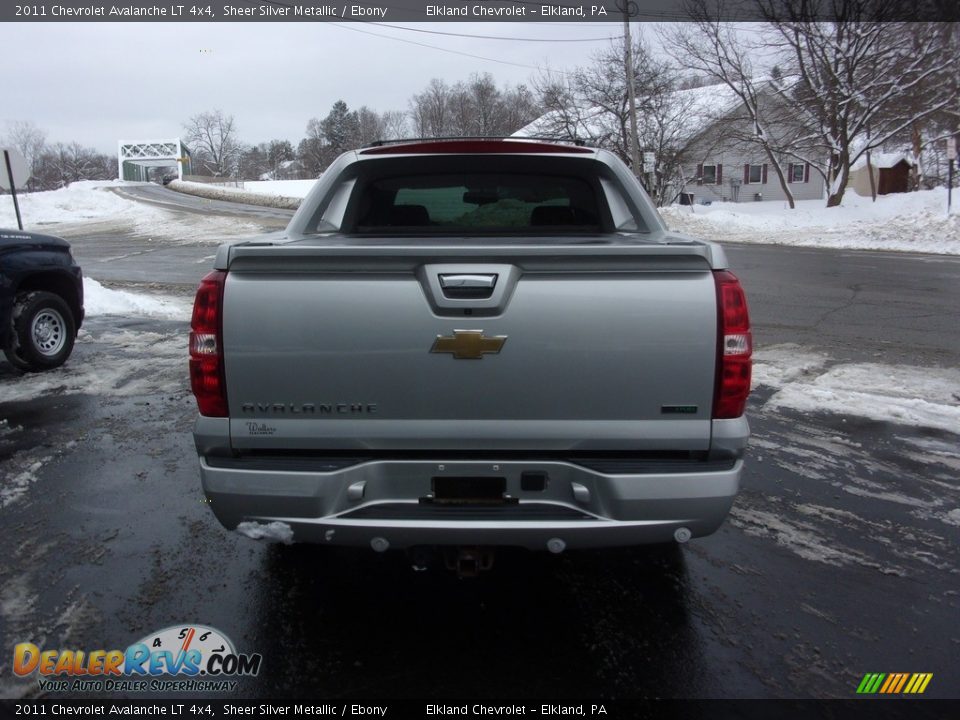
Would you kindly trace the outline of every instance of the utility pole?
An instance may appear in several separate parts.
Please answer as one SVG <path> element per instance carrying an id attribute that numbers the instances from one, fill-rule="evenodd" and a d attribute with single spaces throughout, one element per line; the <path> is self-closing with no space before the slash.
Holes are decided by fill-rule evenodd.
<path id="1" fill-rule="evenodd" d="M 631 33 L 629 20 L 633 8 L 637 8 L 633 3 L 624 1 L 622 9 L 624 20 L 625 66 L 625 72 L 628 94 L 628 110 L 630 122 L 629 144 L 631 165 L 634 173 L 638 178 L 642 178 L 643 174 L 639 156 L 638 139 L 638 132 L 636 112 L 635 83 Z"/>

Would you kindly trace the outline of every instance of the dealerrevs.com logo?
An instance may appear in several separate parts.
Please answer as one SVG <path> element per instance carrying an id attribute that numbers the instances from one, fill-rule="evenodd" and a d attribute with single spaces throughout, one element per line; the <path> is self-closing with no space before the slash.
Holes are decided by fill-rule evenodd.
<path id="1" fill-rule="evenodd" d="M 214 628 L 195 624 L 167 627 L 146 636 L 123 650 L 42 649 L 30 642 L 19 643 L 14 647 L 13 669 L 16 676 L 25 678 L 36 674 L 41 691 L 131 692 L 144 691 L 158 692 L 235 691 L 239 684 L 239 678 L 258 675 L 262 661 L 262 655 L 238 653 L 230 638 Z"/>

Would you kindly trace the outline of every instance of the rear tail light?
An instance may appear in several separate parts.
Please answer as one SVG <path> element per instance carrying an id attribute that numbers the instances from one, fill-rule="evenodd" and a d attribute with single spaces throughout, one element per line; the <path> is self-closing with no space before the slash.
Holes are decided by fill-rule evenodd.
<path id="1" fill-rule="evenodd" d="M 196 295 L 193 312 L 190 337 L 190 374 L 192 391 L 196 398 L 200 414 L 212 417 L 228 417 L 228 411 L 223 363 L 222 328 L 222 302 L 226 271 L 212 271 L 201 280 Z"/>
<path id="2" fill-rule="evenodd" d="M 713 419 L 724 419 L 740 417 L 744 412 L 746 401 L 750 391 L 752 362 L 752 337 L 745 294 L 738 279 L 730 271 L 714 271 L 717 296 L 718 326 L 717 368 L 713 414 Z"/>

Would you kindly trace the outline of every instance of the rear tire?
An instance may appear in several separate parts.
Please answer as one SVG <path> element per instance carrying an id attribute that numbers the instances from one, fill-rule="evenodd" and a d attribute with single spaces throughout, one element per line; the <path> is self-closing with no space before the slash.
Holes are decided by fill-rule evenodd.
<path id="1" fill-rule="evenodd" d="M 7 359 L 18 369 L 28 372 L 38 372 L 55 368 L 63 364 L 71 354 L 76 336 L 76 321 L 68 304 L 58 295 L 43 291 L 32 291 L 16 296 L 13 315 L 13 336 L 11 346 L 4 350 Z"/>

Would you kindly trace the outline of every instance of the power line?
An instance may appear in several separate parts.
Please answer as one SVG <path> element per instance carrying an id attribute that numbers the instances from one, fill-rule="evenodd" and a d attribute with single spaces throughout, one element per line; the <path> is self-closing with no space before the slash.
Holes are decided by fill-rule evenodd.
<path id="1" fill-rule="evenodd" d="M 468 57 L 485 61 L 536 70 L 542 70 L 542 67 L 535 66 L 487 57 L 450 49 L 406 39 L 372 32 L 354 27 L 350 24 L 343 24 L 327 20 L 324 24 L 376 37 L 383 38 L 449 53 Z M 551 72 L 567 75 L 571 74 L 561 70 L 552 70 Z"/>
<path id="2" fill-rule="evenodd" d="M 610 36 L 590 38 L 531 38 L 481 35 L 436 31 L 377 22 L 370 22 L 366 24 L 395 29 L 430 34 L 478 39 L 533 42 L 594 42 L 598 41 L 622 39 L 622 36 Z"/>

